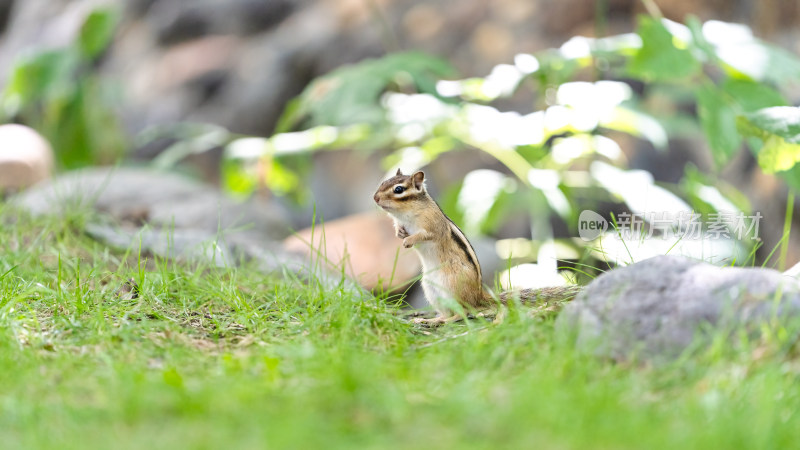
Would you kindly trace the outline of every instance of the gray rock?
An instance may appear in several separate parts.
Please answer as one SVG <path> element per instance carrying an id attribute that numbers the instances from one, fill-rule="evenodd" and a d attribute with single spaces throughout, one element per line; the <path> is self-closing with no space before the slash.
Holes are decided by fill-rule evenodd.
<path id="1" fill-rule="evenodd" d="M 285 213 L 275 202 L 266 202 L 256 198 L 243 202 L 237 202 L 228 198 L 215 188 L 177 174 L 141 168 L 92 168 L 63 174 L 49 182 L 37 185 L 13 198 L 12 202 L 35 215 L 48 214 L 65 214 L 77 208 L 92 209 L 109 215 L 118 222 L 139 225 L 146 223 L 157 228 L 198 230 L 213 236 L 222 231 L 246 237 L 255 242 L 276 240 L 286 237 L 290 232 Z"/>
<path id="2" fill-rule="evenodd" d="M 278 275 L 291 273 L 307 282 L 318 283 L 326 289 L 332 290 L 343 286 L 348 289 L 365 293 L 364 289 L 350 279 L 343 279 L 340 273 L 309 265 L 306 256 L 283 250 L 280 245 L 272 242 L 254 242 L 241 236 L 210 233 L 206 230 L 137 228 L 97 223 L 88 223 L 85 228 L 86 233 L 109 246 L 124 250 L 130 249 L 139 250 L 145 255 L 188 263 L 207 264 L 216 267 L 233 267 L 242 262 L 254 263 L 260 272 Z"/>
<path id="3" fill-rule="evenodd" d="M 268 30 L 277 25 L 292 14 L 297 7 L 306 2 L 285 0 L 229 0 L 225 2 L 214 0 L 156 0 L 135 9 L 131 12 L 147 12 L 148 20 L 155 32 L 158 43 L 166 46 L 213 34 L 240 34 L 244 35 Z"/>
<path id="4" fill-rule="evenodd" d="M 571 304 L 567 305 L 557 320 L 557 327 L 574 333 L 578 347 L 593 350 L 597 355 L 617 359 L 667 360 L 679 355 L 697 339 L 742 327 L 753 332 L 765 321 L 775 318 L 786 319 L 800 316 L 800 282 L 771 269 L 721 267 L 676 256 L 659 256 L 626 267 L 613 270 L 598 277 Z"/>
<path id="5" fill-rule="evenodd" d="M 50 182 L 41 184 L 12 198 L 11 203 L 35 215 L 50 214 L 63 215 L 75 210 L 88 212 L 92 220 L 84 228 L 87 234 L 111 247 L 140 250 L 145 254 L 167 259 L 205 264 L 220 267 L 232 267 L 242 262 L 254 263 L 263 273 L 292 273 L 303 279 L 320 283 L 330 289 L 343 285 L 350 289 L 363 290 L 350 280 L 343 280 L 341 274 L 309 266 L 304 256 L 285 251 L 277 240 L 286 237 L 290 232 L 285 213 L 277 204 L 256 199 L 239 203 L 229 199 L 216 189 L 179 175 L 140 168 L 126 168 L 112 169 L 96 168 L 66 173 Z"/>
<path id="6" fill-rule="evenodd" d="M 220 236 L 210 235 L 207 231 L 197 230 L 176 230 L 144 228 L 122 227 L 99 223 L 90 223 L 85 226 L 86 233 L 95 239 L 111 247 L 125 250 L 129 249 L 140 250 L 146 255 L 151 255 L 166 259 L 188 262 L 206 263 L 218 267 L 233 267 L 236 263 L 234 249 Z"/>
<path id="7" fill-rule="evenodd" d="M 205 11 L 207 4 L 202 2 L 198 4 L 187 2 L 156 2 L 151 8 L 152 22 L 156 31 L 157 41 L 162 45 L 170 45 L 208 35 L 214 31 L 214 17 Z"/>
<path id="8" fill-rule="evenodd" d="M 14 0 L 0 0 L 0 35 L 4 32 L 14 4 Z"/>

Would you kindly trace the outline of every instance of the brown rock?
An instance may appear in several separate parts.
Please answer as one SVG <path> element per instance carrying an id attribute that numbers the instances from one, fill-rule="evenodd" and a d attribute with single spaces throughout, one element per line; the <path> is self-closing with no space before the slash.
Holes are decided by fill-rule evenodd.
<path id="1" fill-rule="evenodd" d="M 497 64 L 509 61 L 513 56 L 513 48 L 514 38 L 509 29 L 499 22 L 485 21 L 477 27 L 472 37 L 472 48 L 476 54 L 493 64 Z"/>
<path id="2" fill-rule="evenodd" d="M 434 38 L 443 28 L 445 21 L 442 12 L 437 9 L 435 5 L 425 4 L 420 4 L 412 7 L 405 13 L 402 20 L 405 33 L 416 41 L 423 41 Z"/>
<path id="3" fill-rule="evenodd" d="M 225 71 L 231 63 L 236 50 L 240 44 L 237 38 L 230 36 L 210 36 L 189 41 L 172 47 L 162 56 L 156 68 L 156 78 L 155 82 L 159 84 L 159 88 L 164 90 L 173 89 L 211 71 Z"/>
<path id="4" fill-rule="evenodd" d="M 53 167 L 53 152 L 49 143 L 34 130 L 25 126 L 13 124 L 0 125 L 0 192 L 25 188 L 50 177 Z"/>
<path id="5" fill-rule="evenodd" d="M 399 288 L 419 275 L 420 267 L 417 255 L 410 249 L 403 249 L 401 240 L 395 236 L 392 220 L 381 212 L 369 212 L 326 222 L 322 225 L 302 230 L 284 241 L 284 250 L 291 252 L 301 252 L 327 263 L 328 267 L 340 270 L 343 264 L 347 274 L 358 281 L 364 288 L 373 289 L 378 287 Z"/>
<path id="6" fill-rule="evenodd" d="M 513 24 L 521 24 L 530 21 L 536 12 L 539 6 L 539 2 L 532 2 L 528 0 L 496 0 L 490 4 L 491 11 L 494 15 L 506 22 Z"/>

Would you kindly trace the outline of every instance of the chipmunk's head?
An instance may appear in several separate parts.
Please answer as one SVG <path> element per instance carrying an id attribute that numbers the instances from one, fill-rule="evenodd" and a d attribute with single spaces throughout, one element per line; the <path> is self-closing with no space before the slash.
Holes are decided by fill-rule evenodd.
<path id="1" fill-rule="evenodd" d="M 419 201 L 424 200 L 427 194 L 424 182 L 424 172 L 418 171 L 411 175 L 404 175 L 399 168 L 396 175 L 382 182 L 376 191 L 373 197 L 374 201 L 382 208 L 390 212 L 395 211 L 400 212 L 413 208 Z"/>

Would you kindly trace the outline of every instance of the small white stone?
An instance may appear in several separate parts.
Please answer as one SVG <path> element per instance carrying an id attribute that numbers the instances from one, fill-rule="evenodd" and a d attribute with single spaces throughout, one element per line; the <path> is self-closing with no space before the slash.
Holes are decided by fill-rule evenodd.
<path id="1" fill-rule="evenodd" d="M 10 124 L 0 126 L 0 191 L 16 190 L 27 187 L 49 178 L 53 170 L 54 158 L 52 149 L 48 141 L 33 129 L 22 125 Z"/>

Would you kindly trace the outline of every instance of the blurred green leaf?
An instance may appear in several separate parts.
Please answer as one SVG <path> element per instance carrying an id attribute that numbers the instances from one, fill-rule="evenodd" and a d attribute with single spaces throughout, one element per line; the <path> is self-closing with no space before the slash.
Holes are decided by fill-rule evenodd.
<path id="1" fill-rule="evenodd" d="M 573 79 L 577 70 L 581 68 L 582 61 L 571 59 L 567 59 L 556 50 L 547 51 L 537 55 L 540 65 L 539 70 L 532 74 L 533 78 L 538 80 L 540 85 L 544 88 L 560 85 Z"/>
<path id="2" fill-rule="evenodd" d="M 469 173 L 464 177 L 455 206 L 460 211 L 462 219 L 461 227 L 468 234 L 475 234 L 492 232 L 505 218 L 511 206 L 509 196 L 517 190 L 518 183 L 512 177 L 496 171 L 487 169 L 479 169 Z"/>
<path id="3" fill-rule="evenodd" d="M 767 138 L 758 154 L 758 162 L 762 169 L 766 173 L 774 173 L 788 170 L 794 167 L 800 160 L 800 145 L 791 143 L 776 135 L 772 135 Z"/>
<path id="4" fill-rule="evenodd" d="M 796 107 L 779 106 L 775 107 L 766 108 L 744 115 L 748 123 L 757 129 L 772 135 L 776 135 L 784 139 L 789 143 L 800 144 L 800 108 Z M 763 134 L 757 137 L 765 136 Z"/>
<path id="5" fill-rule="evenodd" d="M 763 141 L 763 145 L 758 153 L 759 164 L 766 173 L 772 173 L 790 170 L 800 161 L 800 108 L 783 106 L 762 109 L 740 116 L 737 121 L 738 129 L 746 135 L 756 137 Z"/>
<path id="6" fill-rule="evenodd" d="M 676 39 L 659 20 L 645 16 L 640 16 L 637 32 L 642 40 L 642 46 L 629 63 L 627 69 L 631 75 L 649 81 L 669 81 L 690 76 L 698 72 L 700 68 L 700 64 L 687 49 L 676 47 Z"/>
<path id="7" fill-rule="evenodd" d="M 289 100 L 283 110 L 282 113 L 277 122 L 275 128 L 275 133 L 282 133 L 289 132 L 297 128 L 307 111 L 301 110 L 303 104 L 301 100 L 302 99 L 302 95 Z"/>
<path id="8" fill-rule="evenodd" d="M 780 86 L 789 83 L 796 83 L 800 78 L 800 60 L 790 52 L 759 40 L 753 39 L 734 48 L 729 48 L 724 52 L 718 52 L 719 59 L 724 63 L 723 67 L 728 73 L 737 78 L 747 78 L 762 82 L 769 82 Z"/>
<path id="9" fill-rule="evenodd" d="M 286 195 L 291 194 L 298 195 L 305 194 L 298 189 L 301 182 L 297 172 L 290 169 L 278 160 L 272 159 L 267 166 L 267 170 L 264 176 L 266 185 L 274 192 L 279 195 Z"/>
<path id="10" fill-rule="evenodd" d="M 754 81 L 743 79 L 727 79 L 720 87 L 725 93 L 733 98 L 745 112 L 749 112 L 772 106 L 784 106 L 788 104 L 780 93 L 768 86 Z"/>
<path id="11" fill-rule="evenodd" d="M 152 165 L 158 169 L 163 170 L 175 167 L 180 161 L 191 155 L 204 153 L 216 148 L 224 146 L 231 138 L 230 133 L 222 127 L 212 125 L 198 124 L 187 124 L 182 130 L 184 133 L 180 140 L 171 145 L 159 153 L 152 161 Z"/>
<path id="12" fill-rule="evenodd" d="M 625 106 L 618 106 L 612 110 L 612 112 L 600 122 L 600 126 L 609 129 L 623 132 L 646 139 L 651 142 L 656 149 L 663 150 L 667 148 L 668 138 L 666 131 L 659 121 L 644 112 Z"/>
<path id="13" fill-rule="evenodd" d="M 284 196 L 290 196 L 299 203 L 306 193 L 300 188 L 300 178 L 301 167 L 289 167 L 286 163 L 291 163 L 292 158 L 282 158 L 287 161 L 276 159 L 273 154 L 265 153 L 259 157 L 251 158 L 228 155 L 232 152 L 240 151 L 229 145 L 222 163 L 222 186 L 230 194 L 236 197 L 246 197 L 256 191 L 260 186 L 264 186 L 277 195 Z M 297 154 L 293 158 L 298 162 Z"/>
<path id="14" fill-rule="evenodd" d="M 729 211 L 740 211 L 749 214 L 752 208 L 748 198 L 731 185 L 724 182 L 716 177 L 702 172 L 694 165 L 690 163 L 685 167 L 685 174 L 680 183 L 683 192 L 685 192 L 694 212 L 706 215 L 714 212 Z"/>
<path id="15" fill-rule="evenodd" d="M 75 90 L 67 95 L 54 96 L 47 102 L 40 128 L 53 144 L 58 164 L 62 167 L 72 169 L 95 164 L 106 164 L 115 162 L 123 153 L 125 146 L 124 133 L 114 112 L 105 106 L 103 90 L 96 79 L 86 78 L 75 85 Z"/>
<path id="16" fill-rule="evenodd" d="M 390 154 L 383 161 L 384 167 L 392 167 L 399 166 L 403 168 L 420 168 L 428 164 L 442 154 L 452 150 L 458 145 L 458 141 L 450 136 L 438 136 L 427 140 L 419 146 L 406 147 Z"/>
<path id="17" fill-rule="evenodd" d="M 623 200 L 633 213 L 643 213 L 649 211 L 685 211 L 690 210 L 689 206 L 679 197 L 669 190 L 656 184 L 652 174 L 643 170 L 625 170 L 601 161 L 596 161 L 591 164 L 589 172 L 594 180 L 607 191 Z"/>
<path id="18" fill-rule="evenodd" d="M 21 110 L 27 107 L 32 103 L 52 94 L 57 90 L 69 89 L 71 86 L 64 81 L 73 75 L 77 66 L 77 59 L 71 54 L 67 52 L 54 50 L 34 54 L 21 58 L 14 66 L 9 81 L 4 90 L 3 95 L 4 103 L 13 102 L 17 110 Z"/>
<path id="19" fill-rule="evenodd" d="M 522 212 L 519 207 L 520 203 L 524 201 L 524 196 L 517 190 L 512 191 L 504 190 L 499 193 L 487 214 L 480 225 L 480 232 L 485 235 L 490 235 L 496 232 L 508 219 L 514 212 L 518 213 Z"/>
<path id="20" fill-rule="evenodd" d="M 438 197 L 437 203 L 438 203 L 445 214 L 458 224 L 464 224 L 464 218 L 462 209 L 458 205 L 458 201 L 461 190 L 463 186 L 463 181 L 461 182 L 457 182 L 447 187 L 443 191 Z"/>
<path id="21" fill-rule="evenodd" d="M 720 165 L 725 164 L 741 146 L 741 138 L 736 127 L 736 116 L 735 112 L 725 97 L 723 92 L 713 85 L 704 85 L 697 90 L 698 115 L 706 138 L 711 148 L 714 159 Z"/>
<path id="22" fill-rule="evenodd" d="M 81 28 L 78 40 L 78 47 L 85 58 L 90 59 L 94 59 L 107 48 L 114 36 L 118 20 L 118 15 L 112 9 L 98 8 L 93 11 L 88 15 Z"/>
<path id="23" fill-rule="evenodd" d="M 392 88 L 436 95 L 436 82 L 442 77 L 452 75 L 455 71 L 448 63 L 441 59 L 418 52 L 391 54 L 379 59 L 370 60 L 338 69 L 312 82 L 284 113 L 279 121 L 279 131 L 284 132 L 291 128 L 325 125 L 341 126 L 362 123 L 377 125 L 384 121 L 384 109 L 380 103 L 380 97 L 382 93 Z"/>
<path id="24" fill-rule="evenodd" d="M 92 160 L 91 124 L 86 123 L 84 114 L 85 100 L 83 93 L 78 90 L 75 96 L 66 100 L 65 104 L 51 108 L 54 117 L 49 120 L 50 127 L 46 131 L 46 135 L 55 137 L 59 139 L 54 145 L 56 149 L 56 158 L 62 167 L 70 169 L 91 165 Z"/>
<path id="25" fill-rule="evenodd" d="M 790 187 L 796 191 L 800 191 L 800 165 L 796 164 L 790 169 L 786 171 L 780 173 L 781 178 L 785 180 Z"/>
<path id="26" fill-rule="evenodd" d="M 692 37 L 692 45 L 702 53 L 709 62 L 715 62 L 717 58 L 716 52 L 712 44 L 710 44 L 703 34 L 701 21 L 695 15 L 689 15 L 686 20 L 686 27 L 690 30 Z"/>
<path id="27" fill-rule="evenodd" d="M 797 83 L 800 79 L 800 59 L 795 55 L 783 49 L 770 44 L 761 42 L 760 44 L 766 53 L 768 60 L 766 68 L 764 72 L 764 80 L 773 82 L 779 85 L 787 83 Z"/>
<path id="28" fill-rule="evenodd" d="M 221 178 L 222 186 L 226 192 L 234 196 L 243 198 L 252 194 L 258 188 L 258 178 L 247 161 L 229 158 L 225 158 L 222 162 L 221 169 Z"/>

